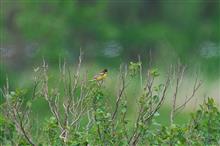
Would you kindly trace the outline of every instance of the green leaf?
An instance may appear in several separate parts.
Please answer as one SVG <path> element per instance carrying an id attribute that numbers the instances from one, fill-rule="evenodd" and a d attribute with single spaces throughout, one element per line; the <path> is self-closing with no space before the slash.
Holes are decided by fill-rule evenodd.
<path id="1" fill-rule="evenodd" d="M 28 101 L 26 104 L 27 107 L 31 107 L 32 106 L 32 102 Z"/>
<path id="2" fill-rule="evenodd" d="M 123 107 L 121 110 L 122 113 L 126 113 L 127 109 L 126 107 Z"/>
<path id="3" fill-rule="evenodd" d="M 158 77 L 159 75 L 158 69 L 156 67 L 155 69 L 151 69 L 150 72 L 150 74 L 154 77 Z"/>

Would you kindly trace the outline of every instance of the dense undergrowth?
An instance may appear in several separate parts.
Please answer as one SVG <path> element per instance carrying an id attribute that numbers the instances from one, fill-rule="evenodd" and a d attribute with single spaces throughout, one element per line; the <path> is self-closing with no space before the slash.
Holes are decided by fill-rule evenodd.
<path id="1" fill-rule="evenodd" d="M 52 79 L 57 83 L 49 86 L 48 65 L 44 62 L 42 66 L 35 69 L 36 76 L 34 78 L 34 83 L 32 88 L 28 90 L 19 90 L 11 91 L 7 80 L 5 87 L 2 88 L 2 94 L 4 98 L 4 102 L 1 106 L 0 127 L 0 137 L 1 145 L 50 145 L 54 146 L 65 145 L 78 145 L 97 146 L 102 145 L 109 146 L 144 145 L 168 145 L 172 146 L 177 145 L 220 145 L 220 113 L 213 99 L 209 98 L 202 103 L 199 109 L 191 114 L 190 120 L 183 125 L 179 125 L 174 122 L 176 116 L 194 96 L 201 84 L 196 78 L 194 86 L 192 88 L 192 94 L 187 97 L 185 102 L 178 106 L 176 102 L 178 98 L 178 90 L 181 90 L 180 86 L 182 77 L 185 70 L 184 66 L 179 65 L 169 70 L 164 81 L 159 84 L 155 84 L 155 80 L 160 75 L 157 69 L 148 68 L 146 73 L 143 73 L 141 62 L 133 63 L 131 62 L 129 66 L 123 65 L 120 68 L 118 80 L 120 84 L 116 84 L 118 91 L 117 96 L 110 98 L 115 100 L 113 104 L 108 102 L 104 88 L 106 88 L 104 81 L 98 82 L 89 80 L 86 73 L 80 72 L 81 64 L 81 55 L 78 66 L 75 72 L 72 72 L 66 64 L 60 66 L 60 77 Z M 127 117 L 129 107 L 127 103 L 127 88 L 130 82 L 135 76 L 139 76 L 141 80 L 142 93 L 134 103 L 138 108 L 135 119 L 133 123 Z M 170 88 L 171 83 L 175 88 L 172 99 L 172 108 L 170 114 L 170 126 L 165 126 L 154 119 L 160 115 L 158 111 L 166 98 L 167 92 Z M 50 110 L 51 117 L 45 119 L 42 125 L 38 125 L 37 120 L 32 109 L 32 107 L 37 99 L 42 99 L 46 101 Z"/>

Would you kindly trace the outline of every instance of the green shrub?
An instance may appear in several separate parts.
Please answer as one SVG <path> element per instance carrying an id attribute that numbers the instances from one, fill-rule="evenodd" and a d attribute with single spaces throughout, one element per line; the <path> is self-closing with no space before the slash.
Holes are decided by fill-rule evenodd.
<path id="1" fill-rule="evenodd" d="M 118 93 L 115 96 L 115 102 L 110 106 L 106 99 L 107 95 L 104 90 L 106 83 L 100 82 L 88 81 L 87 77 L 80 73 L 81 59 L 80 57 L 77 72 L 72 73 L 67 69 L 65 65 L 61 67 L 61 75 L 57 84 L 53 86 L 49 86 L 50 79 L 48 76 L 48 67 L 45 62 L 42 67 L 35 69 L 36 74 L 33 89 L 30 93 L 23 90 L 10 91 L 9 87 L 2 89 L 5 101 L 1 106 L 2 114 L 0 117 L 0 126 L 1 134 L 0 139 L 2 145 L 11 145 L 15 144 L 24 145 L 76 145 L 74 146 L 87 145 L 93 146 L 100 145 L 114 146 L 139 145 L 219 145 L 220 131 L 220 113 L 214 102 L 211 98 L 204 102 L 196 112 L 192 114 L 189 122 L 183 125 L 179 125 L 172 122 L 169 126 L 165 126 L 155 120 L 155 117 L 160 116 L 158 112 L 165 99 L 167 91 L 171 83 L 171 74 L 168 73 L 164 83 L 155 84 L 154 81 L 160 76 L 158 69 L 148 69 L 146 81 L 143 87 L 142 93 L 138 99 L 137 105 L 138 109 L 136 114 L 136 118 L 133 123 L 128 119 L 128 115 L 129 108 L 127 104 L 126 91 L 130 81 L 135 76 L 141 75 L 140 71 L 141 63 L 131 63 L 129 67 L 121 67 L 119 75 Z M 32 106 L 37 99 L 42 99 L 47 103 L 51 114 L 50 117 L 46 117 L 42 124 L 37 123 L 32 110 Z"/>

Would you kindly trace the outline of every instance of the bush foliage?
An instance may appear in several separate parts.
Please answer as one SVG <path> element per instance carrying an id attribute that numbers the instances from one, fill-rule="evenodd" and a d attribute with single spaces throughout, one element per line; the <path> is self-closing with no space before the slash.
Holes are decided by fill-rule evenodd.
<path id="1" fill-rule="evenodd" d="M 142 76 L 142 67 L 140 62 L 136 63 L 132 62 L 129 67 L 121 66 L 119 76 L 120 85 L 117 85 L 118 91 L 114 104 L 110 104 L 105 100 L 107 95 L 104 89 L 106 87 L 104 82 L 88 81 L 87 75 L 80 73 L 81 63 L 81 58 L 79 58 L 79 63 L 76 72 L 72 73 L 69 68 L 64 65 L 60 67 L 61 76 L 56 80 L 57 84 L 53 86 L 47 84 L 51 81 L 48 76 L 48 66 L 44 61 L 43 66 L 35 69 L 36 74 L 33 88 L 29 91 L 21 90 L 11 91 L 8 84 L 2 89 L 4 98 L 4 102 L 1 106 L 0 127 L 1 134 L 0 139 L 2 145 L 54 145 L 52 146 L 67 145 L 75 146 L 84 145 L 90 146 L 103 145 L 115 146 L 138 145 L 220 145 L 220 113 L 213 99 L 208 97 L 196 112 L 192 113 L 189 122 L 182 125 L 178 125 L 173 122 L 177 110 L 183 108 L 189 102 L 186 102 L 179 106 L 174 102 L 172 113 L 170 126 L 165 126 L 155 120 L 155 117 L 160 116 L 158 111 L 165 100 L 166 94 L 171 82 L 172 71 L 168 72 L 167 77 L 163 83 L 155 84 L 154 80 L 160 76 L 157 69 L 148 69 L 147 73 L 146 81 L 143 85 L 142 93 L 138 99 L 137 103 L 138 109 L 136 114 L 136 118 L 133 123 L 127 118 L 128 110 L 126 90 L 130 80 L 137 76 Z M 44 123 L 38 126 L 32 110 L 32 106 L 38 98 L 45 100 L 48 104 L 51 113 L 51 117 L 45 117 Z M 200 85 L 196 80 L 192 95 L 186 101 L 189 101 Z M 177 99 L 177 89 L 172 99 Z M 180 75 L 185 71 L 178 67 Z M 176 75 L 176 81 L 178 81 L 180 76 Z"/>

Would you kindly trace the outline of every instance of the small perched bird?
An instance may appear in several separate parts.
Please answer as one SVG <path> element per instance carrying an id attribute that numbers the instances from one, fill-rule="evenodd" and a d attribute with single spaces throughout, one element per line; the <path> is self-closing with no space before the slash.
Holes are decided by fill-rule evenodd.
<path id="1" fill-rule="evenodd" d="M 105 69 L 98 74 L 94 76 L 92 80 L 89 81 L 100 81 L 104 80 L 107 76 L 107 74 L 108 70 L 106 69 Z"/>

